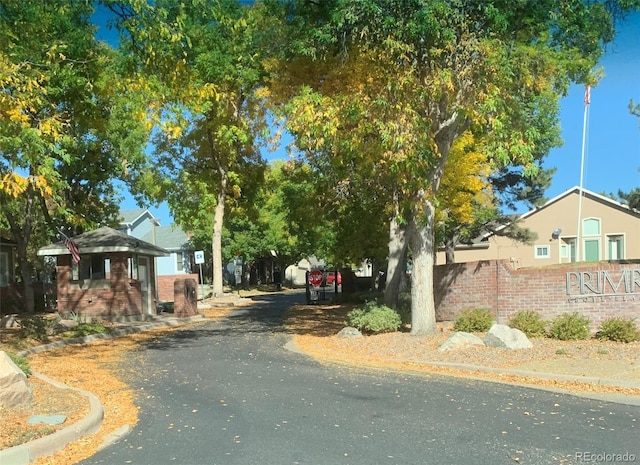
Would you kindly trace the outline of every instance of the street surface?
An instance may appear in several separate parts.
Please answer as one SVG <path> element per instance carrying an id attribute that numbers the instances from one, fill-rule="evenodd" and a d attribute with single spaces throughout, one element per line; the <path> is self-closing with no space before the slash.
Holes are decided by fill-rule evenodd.
<path id="1" fill-rule="evenodd" d="M 305 356 L 283 349 L 289 337 L 283 332 L 281 315 L 289 305 L 306 301 L 304 293 L 262 295 L 258 304 L 240 310 L 228 319 L 174 332 L 163 339 L 145 345 L 128 362 L 137 372 L 129 381 L 138 393 L 140 421 L 126 438 L 80 463 L 84 464 L 183 465 L 335 465 L 522 464 L 634 463 L 640 463 L 640 408 L 520 387 L 440 376 L 423 376 L 322 365 Z"/>

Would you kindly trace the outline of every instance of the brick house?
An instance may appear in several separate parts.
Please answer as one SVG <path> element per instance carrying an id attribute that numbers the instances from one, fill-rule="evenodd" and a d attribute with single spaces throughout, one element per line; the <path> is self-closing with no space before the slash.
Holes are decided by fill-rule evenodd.
<path id="1" fill-rule="evenodd" d="M 15 249 L 18 243 L 0 236 L 0 312 L 4 313 L 2 309 L 13 309 L 15 305 L 13 301 L 19 301 L 19 297 L 16 286 L 14 273 L 15 265 Z"/>
<path id="2" fill-rule="evenodd" d="M 81 258 L 78 264 L 73 261 L 70 252 L 63 242 L 54 243 L 39 249 L 38 256 L 56 256 L 56 273 L 57 307 L 60 313 L 73 313 L 89 318 L 97 318 L 109 320 L 132 319 L 144 319 L 146 315 L 156 314 L 155 266 L 154 258 L 168 255 L 168 251 L 162 248 L 108 227 L 104 227 L 72 237 L 79 249 Z"/>

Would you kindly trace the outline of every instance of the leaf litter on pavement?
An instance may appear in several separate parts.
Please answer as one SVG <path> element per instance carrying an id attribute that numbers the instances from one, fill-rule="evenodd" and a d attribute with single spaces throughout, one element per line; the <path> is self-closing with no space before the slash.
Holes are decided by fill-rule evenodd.
<path id="1" fill-rule="evenodd" d="M 451 333 L 450 327 L 439 325 L 439 332 L 434 336 L 416 337 L 404 331 L 352 339 L 335 337 L 336 333 L 343 327 L 346 314 L 353 306 L 341 305 L 297 305 L 290 308 L 286 315 L 285 329 L 290 334 L 298 349 L 320 361 L 380 369 L 402 370 L 427 374 L 440 374 L 480 378 L 503 382 L 551 387 L 576 392 L 592 392 L 640 395 L 640 389 L 625 388 L 587 383 L 535 378 L 504 373 L 489 373 L 439 366 L 432 362 L 466 363 L 505 368 L 517 368 L 543 362 L 550 366 L 564 366 L 570 361 L 585 369 L 585 374 L 589 374 L 595 357 L 610 368 L 612 363 L 626 363 L 640 381 L 637 356 L 639 344 L 604 344 L 597 340 L 565 342 L 546 339 L 534 340 L 534 349 L 527 351 L 511 351 L 489 348 L 466 348 L 462 351 L 438 352 L 437 348 Z M 38 465 L 71 465 L 93 455 L 107 436 L 126 425 L 133 427 L 138 422 L 138 408 L 135 403 L 136 394 L 126 383 L 127 378 L 140 375 L 141 369 L 135 372 L 124 372 L 122 361 L 143 342 L 160 338 L 177 328 L 162 328 L 109 340 L 102 340 L 88 344 L 68 346 L 28 356 L 32 369 L 69 386 L 91 392 L 99 398 L 105 411 L 103 424 L 99 432 L 82 438 L 49 457 L 42 457 L 31 463 Z M 71 390 L 62 390 L 53 395 L 58 406 L 55 413 L 65 413 L 69 418 L 64 427 L 82 417 L 88 409 L 86 401 L 78 399 Z M 233 307 L 199 310 L 207 318 L 220 318 L 232 311 Z M 22 411 L 13 421 L 25 420 L 34 412 Z M 34 392 L 42 388 L 39 382 L 33 382 Z M 0 410 L 0 422 L 4 418 Z"/>

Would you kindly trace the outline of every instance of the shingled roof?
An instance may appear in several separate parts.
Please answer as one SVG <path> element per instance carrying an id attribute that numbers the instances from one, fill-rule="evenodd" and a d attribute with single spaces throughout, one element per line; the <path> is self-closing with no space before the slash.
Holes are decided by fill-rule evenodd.
<path id="1" fill-rule="evenodd" d="M 108 227 L 101 227 L 101 228 L 81 234 L 72 238 L 78 247 L 81 254 L 91 254 L 121 252 L 128 252 L 154 256 L 169 256 L 170 254 L 167 250 L 142 240 Z M 48 256 L 69 255 L 70 253 L 63 240 L 43 247 L 38 250 L 38 255 L 43 256 Z"/>

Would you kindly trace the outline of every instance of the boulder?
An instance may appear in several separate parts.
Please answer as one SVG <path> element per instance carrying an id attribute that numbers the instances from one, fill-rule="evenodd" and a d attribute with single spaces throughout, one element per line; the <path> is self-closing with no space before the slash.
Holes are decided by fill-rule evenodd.
<path id="1" fill-rule="evenodd" d="M 344 327 L 337 335 L 337 337 L 346 338 L 351 338 L 362 337 L 362 333 L 356 328 L 352 327 Z"/>
<path id="2" fill-rule="evenodd" d="M 0 318 L 0 328 L 11 328 L 19 326 L 19 325 L 15 317 L 15 315 L 5 315 Z"/>
<path id="3" fill-rule="evenodd" d="M 471 345 L 485 345 L 482 339 L 475 335 L 467 332 L 462 332 L 460 331 L 455 333 L 446 341 L 438 347 L 438 351 L 448 351 L 470 346 Z"/>
<path id="4" fill-rule="evenodd" d="M 0 404 L 10 408 L 14 408 L 28 403 L 33 400 L 33 395 L 26 376 L 24 372 L 14 363 L 4 351 L 0 351 Z"/>
<path id="5" fill-rule="evenodd" d="M 484 339 L 484 343 L 488 346 L 509 349 L 528 349 L 533 347 L 532 343 L 522 331 L 512 328 L 506 325 L 494 324 L 490 329 Z"/>
<path id="6" fill-rule="evenodd" d="M 61 331 L 61 332 L 68 331 L 72 329 L 77 327 L 80 323 L 76 320 L 66 319 L 62 319 L 56 323 L 56 330 Z"/>

